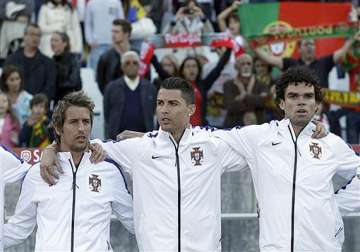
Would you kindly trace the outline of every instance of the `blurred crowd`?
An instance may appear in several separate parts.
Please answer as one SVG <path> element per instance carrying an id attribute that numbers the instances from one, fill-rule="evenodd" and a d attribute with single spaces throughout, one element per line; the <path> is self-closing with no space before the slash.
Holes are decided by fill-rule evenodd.
<path id="1" fill-rule="evenodd" d="M 255 48 L 249 49 L 240 33 L 240 21 L 236 9 L 244 3 L 276 2 L 268 0 L 233 1 L 229 0 L 86 0 L 1 0 L 0 5 L 0 64 L 2 71 L 0 82 L 0 143 L 12 147 L 44 147 L 53 140 L 49 119 L 53 107 L 65 94 L 82 89 L 81 66 L 93 69 L 98 87 L 104 99 L 105 138 L 116 139 L 116 134 L 124 130 L 149 131 L 157 128 L 154 118 L 157 91 L 161 81 L 172 76 L 180 76 L 191 83 L 195 91 L 196 112 L 191 118 L 192 125 L 228 127 L 258 124 L 283 117 L 273 100 L 276 79 L 282 71 L 294 65 L 305 64 L 317 72 L 324 87 L 329 88 L 341 82 L 347 91 L 360 92 L 360 80 L 355 78 L 355 85 L 351 85 L 347 73 L 342 65 L 343 60 L 353 45 L 359 42 L 359 33 L 345 41 L 342 47 L 327 56 L 317 58 L 315 42 L 312 38 L 298 41 L 300 59 L 280 58 Z M 142 43 L 155 34 L 195 33 L 203 34 L 221 32 L 228 34 L 236 43 L 238 50 L 230 48 L 178 48 L 159 54 L 155 51 L 148 63 L 152 69 L 144 77 L 140 74 L 143 63 L 141 57 Z M 322 110 L 317 112 L 317 118 L 334 133 L 344 137 L 350 144 L 358 144 L 360 133 L 360 109 L 336 107 L 323 104 Z M 352 1 L 355 17 L 360 14 L 358 10 L 359 1 Z M 359 70 L 349 74 L 359 75 Z"/>

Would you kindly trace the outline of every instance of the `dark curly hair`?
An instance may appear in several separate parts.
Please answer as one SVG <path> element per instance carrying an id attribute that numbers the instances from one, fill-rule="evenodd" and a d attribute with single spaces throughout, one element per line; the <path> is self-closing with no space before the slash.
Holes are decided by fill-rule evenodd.
<path id="1" fill-rule="evenodd" d="M 276 84 L 276 102 L 279 103 L 280 101 L 285 99 L 285 92 L 287 87 L 291 84 L 297 85 L 301 83 L 305 83 L 309 86 L 314 86 L 315 94 L 315 98 L 316 102 L 320 103 L 323 98 L 322 88 L 321 87 L 319 78 L 314 71 L 310 69 L 306 66 L 295 66 L 290 68 L 284 73 L 281 76 L 278 80 Z"/>

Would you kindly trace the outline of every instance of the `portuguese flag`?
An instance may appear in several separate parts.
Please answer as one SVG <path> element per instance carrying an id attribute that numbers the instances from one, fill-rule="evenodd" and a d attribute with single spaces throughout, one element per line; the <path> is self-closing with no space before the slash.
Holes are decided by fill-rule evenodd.
<path id="1" fill-rule="evenodd" d="M 348 18 L 351 8 L 351 3 L 326 3 L 304 2 L 282 2 L 278 3 L 248 4 L 241 5 L 238 10 L 241 26 L 241 34 L 250 40 L 254 46 L 258 46 L 266 44 L 275 43 L 281 41 L 296 41 L 302 38 L 338 38 L 336 40 L 324 41 L 316 48 L 323 50 L 316 53 L 320 56 L 332 52 L 341 46 L 344 40 L 339 38 L 348 36 L 354 33 L 356 29 L 354 28 L 355 24 L 348 23 Z M 290 56 L 294 53 L 287 52 L 288 55 L 281 56 Z M 296 42 L 293 46 L 296 47 Z"/>

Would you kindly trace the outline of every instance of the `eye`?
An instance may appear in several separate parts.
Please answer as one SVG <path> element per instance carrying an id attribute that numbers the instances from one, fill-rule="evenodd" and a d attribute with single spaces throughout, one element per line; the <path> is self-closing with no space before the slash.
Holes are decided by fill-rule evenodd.
<path id="1" fill-rule="evenodd" d="M 308 93 L 310 94 L 306 94 L 303 96 L 307 99 L 312 99 L 315 95 L 312 93 Z"/>
<path id="2" fill-rule="evenodd" d="M 176 106 L 179 104 L 175 101 L 169 101 L 169 104 L 172 106 Z"/>

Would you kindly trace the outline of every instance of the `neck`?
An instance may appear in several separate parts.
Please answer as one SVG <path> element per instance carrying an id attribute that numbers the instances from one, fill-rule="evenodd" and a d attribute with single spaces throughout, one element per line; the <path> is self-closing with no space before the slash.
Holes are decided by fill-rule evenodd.
<path id="1" fill-rule="evenodd" d="M 251 76 L 247 77 L 241 76 L 239 73 L 237 77 L 244 85 L 246 85 L 250 82 Z"/>
<path id="2" fill-rule="evenodd" d="M 308 57 L 301 57 L 302 61 L 306 64 L 304 65 L 309 65 L 310 64 L 314 61 L 314 57 L 310 56 Z"/>
<path id="3" fill-rule="evenodd" d="M 178 145 L 183 135 L 185 130 L 190 127 L 189 123 L 186 127 L 180 130 L 179 130 L 176 132 L 171 133 L 171 134 L 173 138 L 176 142 Z"/>
<path id="4" fill-rule="evenodd" d="M 130 50 L 130 45 L 129 41 L 124 41 L 114 44 L 114 46 L 115 50 L 121 54 L 126 52 Z"/>
<path id="5" fill-rule="evenodd" d="M 135 78 L 139 77 L 137 75 L 135 76 L 130 76 L 126 75 L 127 78 L 133 81 L 137 79 Z"/>
<path id="6" fill-rule="evenodd" d="M 82 157 L 84 153 L 85 152 L 75 152 L 71 151 L 70 153 L 71 153 L 74 163 L 76 166 L 77 168 L 80 163 L 82 158 Z"/>
<path id="7" fill-rule="evenodd" d="M 30 57 L 36 56 L 35 55 L 37 51 L 37 48 L 25 47 L 24 48 L 24 52 L 25 56 Z"/>
<path id="8" fill-rule="evenodd" d="M 16 103 L 16 101 L 18 97 L 20 92 L 18 91 L 13 91 L 9 90 L 8 94 L 12 103 L 12 104 Z"/>

